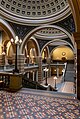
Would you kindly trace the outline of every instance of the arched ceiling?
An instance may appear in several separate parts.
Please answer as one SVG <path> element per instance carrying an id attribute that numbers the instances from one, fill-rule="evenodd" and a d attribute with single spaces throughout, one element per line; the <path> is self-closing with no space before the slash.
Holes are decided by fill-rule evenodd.
<path id="1" fill-rule="evenodd" d="M 42 29 L 34 34 L 35 37 L 40 39 L 49 40 L 56 38 L 67 38 L 68 37 L 65 33 L 58 29 L 54 28 L 53 28 L 49 27 L 51 28 L 46 28 Z"/>
<path id="2" fill-rule="evenodd" d="M 61 20 L 65 18 L 69 15 L 70 15 L 71 11 L 68 3 L 68 0 L 0 0 L 0 14 L 1 16 L 6 18 L 7 20 L 20 23 L 25 24 L 32 25 L 36 25 L 50 23 L 50 22 L 54 23 Z"/>

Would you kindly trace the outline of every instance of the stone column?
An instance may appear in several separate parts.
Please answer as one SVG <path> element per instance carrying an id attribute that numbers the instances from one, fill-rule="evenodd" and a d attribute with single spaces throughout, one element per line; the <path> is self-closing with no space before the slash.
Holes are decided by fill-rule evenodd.
<path id="1" fill-rule="evenodd" d="M 24 54 L 18 54 L 17 57 L 17 66 L 19 70 L 19 73 L 23 73 L 24 71 Z M 13 63 L 15 66 L 15 53 L 13 56 Z"/>
<path id="2" fill-rule="evenodd" d="M 33 72 L 33 82 L 34 80 L 34 70 Z"/>
<path id="3" fill-rule="evenodd" d="M 51 58 L 49 57 L 48 56 L 47 60 L 49 71 L 48 72 L 48 76 L 51 77 L 51 66 L 50 68 Z"/>
<path id="4" fill-rule="evenodd" d="M 77 75 L 76 73 L 77 77 L 77 84 L 76 89 L 77 97 L 80 101 L 80 32 L 78 33 L 79 32 L 75 32 L 74 34 L 73 32 L 73 37 L 77 45 Z"/>
<path id="5" fill-rule="evenodd" d="M 38 71 L 36 71 L 36 81 L 38 81 Z"/>
<path id="6" fill-rule="evenodd" d="M 24 73 L 24 54 L 21 54 L 16 57 L 18 57 L 17 62 L 18 68 L 20 73 Z"/>
<path id="7" fill-rule="evenodd" d="M 38 68 L 39 66 L 38 71 L 38 82 L 41 82 L 42 80 L 42 57 L 40 56 L 38 56 Z"/>

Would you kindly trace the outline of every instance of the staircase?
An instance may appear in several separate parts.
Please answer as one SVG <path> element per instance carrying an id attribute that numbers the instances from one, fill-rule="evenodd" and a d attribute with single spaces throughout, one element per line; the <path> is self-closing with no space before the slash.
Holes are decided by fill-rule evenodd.
<path id="1" fill-rule="evenodd" d="M 34 89 L 43 90 L 56 91 L 56 89 L 54 89 L 51 85 L 45 86 L 46 85 L 41 85 L 41 84 L 35 81 L 31 81 L 33 80 L 27 78 L 23 78 L 23 85 L 22 83 L 23 87 L 23 88 L 27 88 Z"/>
<path id="2" fill-rule="evenodd" d="M 64 81 L 70 82 L 74 82 L 74 72 L 75 74 L 74 69 L 74 63 L 69 63 L 68 61 L 66 70 L 65 75 L 65 80 Z"/>

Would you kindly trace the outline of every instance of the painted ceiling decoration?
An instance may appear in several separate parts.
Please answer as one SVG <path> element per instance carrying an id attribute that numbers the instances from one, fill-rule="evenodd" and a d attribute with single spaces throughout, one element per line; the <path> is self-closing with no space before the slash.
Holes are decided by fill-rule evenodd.
<path id="1" fill-rule="evenodd" d="M 54 23 L 59 21 L 65 18 L 71 14 L 71 12 L 68 2 L 68 0 L 0 0 L 0 5 L 1 9 L 0 10 L 0 14 L 1 16 L 6 18 L 7 20 L 24 24 L 32 25 L 36 25 L 50 23 L 50 22 Z"/>

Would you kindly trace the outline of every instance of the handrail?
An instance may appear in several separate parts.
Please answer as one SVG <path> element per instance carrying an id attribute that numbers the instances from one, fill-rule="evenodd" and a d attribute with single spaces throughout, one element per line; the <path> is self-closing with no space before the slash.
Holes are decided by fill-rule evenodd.
<path id="1" fill-rule="evenodd" d="M 14 65 L 7 65 L 3 66 L 4 65 L 0 66 L 0 71 L 13 71 L 14 67 Z M 27 69 L 38 68 L 38 64 L 27 64 L 29 65 L 25 64 L 24 65 L 24 69 L 26 70 Z M 63 65 L 62 66 L 65 64 L 63 63 L 58 64 L 54 63 L 51 63 L 50 66 L 56 66 L 54 65 L 59 66 Z M 42 67 L 48 66 L 48 64 L 42 64 Z"/>
<path id="2" fill-rule="evenodd" d="M 35 81 L 30 80 L 32 79 L 25 78 L 23 77 L 22 81 L 23 79 L 23 87 L 33 88 L 38 89 L 42 90 L 40 89 L 45 90 L 46 90 L 46 87 L 44 87 L 37 82 Z"/>
<path id="3" fill-rule="evenodd" d="M 67 66 L 67 62 L 63 64 L 65 64 L 65 66 L 62 72 L 63 72 L 62 79 L 62 81 L 65 81 L 65 77 Z"/>

